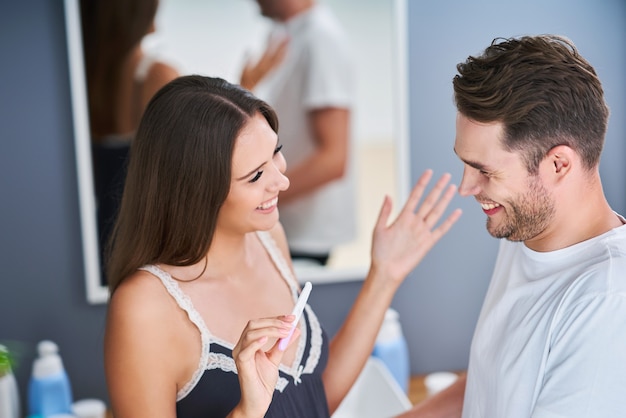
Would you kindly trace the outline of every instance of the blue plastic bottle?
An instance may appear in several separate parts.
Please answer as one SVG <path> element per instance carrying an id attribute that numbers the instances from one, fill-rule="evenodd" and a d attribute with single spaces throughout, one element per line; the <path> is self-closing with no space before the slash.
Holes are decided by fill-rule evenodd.
<path id="1" fill-rule="evenodd" d="M 58 346 L 53 342 L 48 340 L 39 342 L 38 347 L 39 357 L 33 362 L 33 368 L 28 390 L 28 398 L 29 414 L 45 418 L 57 414 L 72 414 L 72 393 L 70 383 L 62 362 L 61 358 L 58 353 Z"/>
<path id="2" fill-rule="evenodd" d="M 384 321 L 378 334 L 372 355 L 380 359 L 387 367 L 403 391 L 407 394 L 410 377 L 410 370 L 408 346 L 403 334 L 399 318 L 398 312 L 391 308 L 389 308 L 386 313 Z"/>

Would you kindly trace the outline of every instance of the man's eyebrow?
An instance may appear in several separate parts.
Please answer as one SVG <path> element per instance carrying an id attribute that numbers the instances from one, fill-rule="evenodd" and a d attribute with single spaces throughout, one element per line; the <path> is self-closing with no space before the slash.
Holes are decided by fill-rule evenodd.
<path id="1" fill-rule="evenodd" d="M 481 163 L 475 161 L 467 160 L 459 156 L 455 148 L 454 150 L 455 154 L 466 164 L 480 171 L 490 171 L 489 167 Z"/>

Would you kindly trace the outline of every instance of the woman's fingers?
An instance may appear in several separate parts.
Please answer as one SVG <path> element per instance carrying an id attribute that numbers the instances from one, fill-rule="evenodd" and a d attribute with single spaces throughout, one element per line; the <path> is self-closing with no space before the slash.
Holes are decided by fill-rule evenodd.
<path id="1" fill-rule="evenodd" d="M 424 223 L 430 230 L 439 221 L 445 210 L 456 193 L 456 185 L 447 185 L 451 178 L 449 173 L 443 174 L 420 205 L 420 201 L 433 174 L 432 170 L 427 169 L 420 177 L 411 192 L 398 217 L 394 220 L 393 224 L 401 224 L 422 227 Z M 392 205 L 391 200 L 385 196 L 375 227 L 375 231 L 383 229 L 387 227 Z M 449 219 L 446 220 L 447 229 L 446 227 L 437 230 L 443 235 L 460 215 L 460 213 L 453 213 L 453 220 Z"/>
<path id="2" fill-rule="evenodd" d="M 425 221 L 429 223 L 430 226 L 434 225 L 445 209 L 456 191 L 456 186 L 452 185 L 448 186 L 443 198 L 441 198 L 443 192 L 450 179 L 450 174 L 446 173 L 438 180 L 433 188 L 426 197 L 424 201 L 415 214 Z M 428 222 L 429 218 L 432 221 Z M 438 212 L 439 216 L 436 216 Z"/>
<path id="3" fill-rule="evenodd" d="M 296 319 L 293 314 L 279 317 L 250 320 L 244 329 L 239 340 L 233 350 L 233 356 L 236 365 L 241 391 L 241 398 L 237 406 L 243 416 L 263 416 L 267 410 L 271 400 L 279 374 L 278 367 L 284 353 L 276 349 L 272 349 L 267 353 L 264 349 L 270 339 L 278 340 L 283 337 L 288 336 L 291 324 Z"/>
<path id="4" fill-rule="evenodd" d="M 372 260 L 377 266 L 390 273 L 390 277 L 401 280 L 414 268 L 441 237 L 446 233 L 459 218 L 461 214 L 460 208 L 455 210 L 437 226 L 448 206 L 456 193 L 456 186 L 448 184 L 451 177 L 448 173 L 441 176 L 429 193 L 425 195 L 425 191 L 432 176 L 432 170 L 426 170 L 418 180 L 398 216 L 391 224 L 387 225 L 387 221 L 391 210 L 391 202 L 386 198 L 381 210 L 374 232 L 372 248 Z"/>
<path id="5" fill-rule="evenodd" d="M 414 214 L 416 208 L 425 190 L 427 185 L 432 177 L 433 173 L 432 169 L 427 169 L 420 177 L 410 193 L 408 198 L 399 216 Z M 438 185 L 441 181 L 441 178 L 438 183 Z"/>
<path id="6" fill-rule="evenodd" d="M 433 188 L 418 207 L 419 202 L 432 175 L 432 170 L 426 170 L 413 189 L 403 209 L 396 222 L 425 223 L 430 230 L 438 222 L 452 199 L 455 195 L 457 190 L 455 185 L 448 185 L 451 177 L 450 173 L 444 173 L 435 184 Z"/>
<path id="7" fill-rule="evenodd" d="M 435 206 L 431 210 L 424 218 L 424 219 L 430 229 L 438 222 L 451 201 L 456 194 L 457 188 L 455 185 L 449 185 L 444 194 L 437 202 Z M 436 241 L 437 240 L 446 233 L 461 215 L 461 209 L 456 208 L 437 228 L 432 231 Z"/>
<path id="8" fill-rule="evenodd" d="M 462 209 L 457 208 L 433 231 L 434 237 L 435 242 L 439 240 L 441 237 L 447 233 L 455 222 L 459 219 L 462 214 Z"/>
<path id="9" fill-rule="evenodd" d="M 277 340 L 273 347 L 267 352 L 267 354 L 271 361 L 275 364 L 279 364 L 286 350 L 280 350 L 279 345 L 280 340 Z M 301 333 L 300 328 L 296 327 L 293 333 L 288 342 L 287 347 L 288 349 L 296 341 L 298 341 Z"/>
<path id="10" fill-rule="evenodd" d="M 424 221 L 427 225 L 430 228 L 434 227 L 436 223 L 440 220 L 444 212 L 455 195 L 457 189 L 455 185 L 449 185 L 441 197 L 441 190 L 433 190 L 432 193 L 435 193 L 436 201 L 433 206 L 430 206 L 428 211 L 426 207 L 421 208 L 416 215 Z"/>
<path id="11" fill-rule="evenodd" d="M 391 213 L 392 205 L 391 199 L 387 196 L 385 196 L 380 210 L 374 230 L 375 235 L 379 230 L 383 230 L 387 225 L 389 217 Z"/>
<path id="12" fill-rule="evenodd" d="M 243 359 L 250 360 L 256 351 L 261 349 L 267 342 L 271 338 L 279 339 L 288 335 L 292 321 L 296 318 L 292 315 L 287 315 L 275 318 L 267 318 L 249 321 L 241 335 L 239 340 L 233 350 L 233 356 Z"/>

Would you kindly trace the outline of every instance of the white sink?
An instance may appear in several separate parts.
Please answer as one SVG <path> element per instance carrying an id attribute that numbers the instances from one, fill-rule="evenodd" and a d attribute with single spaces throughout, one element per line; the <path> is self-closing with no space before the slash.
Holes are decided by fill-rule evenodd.
<path id="1" fill-rule="evenodd" d="M 411 402 L 382 361 L 374 357 L 370 357 L 361 373 L 350 391 L 331 418 L 389 418 L 398 415 L 412 407 Z"/>

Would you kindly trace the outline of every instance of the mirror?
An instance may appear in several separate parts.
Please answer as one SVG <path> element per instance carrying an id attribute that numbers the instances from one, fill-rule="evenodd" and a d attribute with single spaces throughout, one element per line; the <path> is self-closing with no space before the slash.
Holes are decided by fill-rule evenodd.
<path id="1" fill-rule="evenodd" d="M 327 267 L 296 266 L 298 279 L 320 283 L 362 279 L 367 271 L 372 230 L 385 193 L 392 197 L 396 206 L 405 199 L 408 189 L 408 135 L 405 62 L 406 46 L 405 12 L 406 0 L 369 0 L 356 3 L 350 0 L 318 0 L 332 10 L 343 25 L 353 48 L 357 76 L 356 105 L 352 117 L 352 148 L 357 169 L 357 236 L 354 241 L 339 247 L 331 254 Z M 156 19 L 156 32 L 145 38 L 142 46 L 173 64 L 182 75 L 194 73 L 221 77 L 237 83 L 246 53 L 257 57 L 264 48 L 271 22 L 261 16 L 255 1 L 191 0 L 161 0 Z M 106 282 L 100 273 L 100 250 L 98 246 L 91 154 L 86 104 L 86 95 L 78 0 L 65 0 L 71 65 L 76 147 L 87 296 L 89 303 L 105 303 L 108 297 Z"/>
<path id="2" fill-rule="evenodd" d="M 96 221 L 96 208 L 91 159 L 91 147 L 85 74 L 82 41 L 81 21 L 79 5 L 79 0 L 64 0 L 64 6 L 66 29 L 66 37 L 68 52 L 68 61 L 73 119 L 74 140 L 80 221 L 82 239 L 83 269 L 85 278 L 87 301 L 93 304 L 106 302 L 108 298 L 108 288 L 102 284 L 100 269 L 100 253 Z"/>

